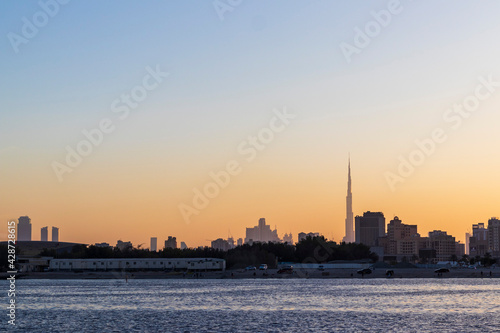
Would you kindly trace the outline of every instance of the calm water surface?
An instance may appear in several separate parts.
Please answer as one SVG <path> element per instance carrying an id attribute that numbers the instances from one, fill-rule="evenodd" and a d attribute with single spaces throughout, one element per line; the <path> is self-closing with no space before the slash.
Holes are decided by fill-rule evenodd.
<path id="1" fill-rule="evenodd" d="M 17 306 L 16 331 L 25 332 L 360 332 L 500 332 L 500 279 L 410 279 L 330 280 L 298 279 L 270 280 L 131 280 L 127 283 L 121 280 L 17 280 Z M 0 331 L 6 331 L 6 310 L 4 310 Z M 2 298 L 3 304 L 7 305 L 7 298 L 5 294 Z M 7 284 L 2 280 L 2 287 L 6 290 Z"/>

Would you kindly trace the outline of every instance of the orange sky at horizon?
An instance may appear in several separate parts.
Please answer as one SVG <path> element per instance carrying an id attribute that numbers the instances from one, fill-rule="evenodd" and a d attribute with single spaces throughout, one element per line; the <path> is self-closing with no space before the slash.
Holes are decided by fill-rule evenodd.
<path id="1" fill-rule="evenodd" d="M 158 237 L 159 247 L 168 236 L 176 236 L 179 244 L 182 240 L 190 247 L 210 244 L 210 240 L 228 237 L 229 231 L 235 239 L 245 237 L 245 228 L 257 225 L 258 219 L 264 217 L 272 229 L 276 224 L 280 238 L 285 233 L 292 232 L 295 242 L 299 232 L 318 232 L 338 242 L 344 235 L 345 199 L 347 184 L 347 163 L 342 167 L 338 165 L 325 176 L 327 168 L 322 169 L 323 173 L 308 174 L 299 180 L 296 176 L 300 167 L 292 168 L 286 172 L 260 167 L 261 162 L 254 162 L 232 179 L 230 184 L 197 216 L 193 216 L 189 224 L 184 222 L 177 206 L 179 202 L 177 196 L 164 193 L 164 188 L 154 188 L 158 183 L 169 184 L 157 178 L 158 174 L 144 174 L 139 182 L 123 182 L 125 175 L 118 173 L 111 177 L 107 174 L 97 177 L 70 180 L 55 187 L 48 186 L 36 188 L 30 193 L 24 195 L 25 202 L 4 202 L 14 215 L 1 217 L 6 221 L 27 215 L 32 219 L 32 230 L 33 240 L 40 240 L 40 228 L 46 226 L 56 226 L 60 228 L 60 241 L 87 243 L 107 242 L 114 245 L 118 239 L 149 247 L 149 237 Z M 464 233 L 471 230 L 472 223 L 485 222 L 495 214 L 496 203 L 492 195 L 489 200 L 477 197 L 478 183 L 484 193 L 495 193 L 494 183 L 488 188 L 479 174 L 475 180 L 449 184 L 453 173 L 433 174 L 424 169 L 408 179 L 406 184 L 392 194 L 383 178 L 361 173 L 358 158 L 354 157 L 352 161 L 353 193 L 353 209 L 355 215 L 361 215 L 365 210 L 384 212 L 387 224 L 395 215 L 408 224 L 417 224 L 419 233 L 424 237 L 431 230 L 444 230 L 464 243 Z M 462 193 L 451 200 L 443 200 L 451 192 Z M 188 203 L 193 197 L 188 189 L 183 202 Z M 51 202 L 39 201 L 45 191 Z M 419 183 L 424 177 L 429 177 L 425 186 Z M 172 187 L 177 182 L 170 179 Z M 79 195 L 66 195 L 72 192 Z M 19 178 L 16 183 L 23 184 Z"/>

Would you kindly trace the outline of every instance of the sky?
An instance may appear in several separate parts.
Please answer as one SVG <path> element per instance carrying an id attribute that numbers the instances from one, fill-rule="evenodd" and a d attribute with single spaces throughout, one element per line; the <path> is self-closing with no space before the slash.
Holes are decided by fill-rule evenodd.
<path id="1" fill-rule="evenodd" d="M 269 2 L 227 0 L 213 1 L 11 1 L 0 2 L 0 219 L 7 222 L 28 214 L 33 224 L 33 240 L 40 240 L 40 227 L 60 227 L 60 241 L 88 243 L 126 241 L 148 248 L 150 237 L 157 237 L 160 244 L 171 235 L 191 247 L 205 245 L 218 238 L 245 238 L 245 227 L 254 227 L 262 216 L 281 236 L 285 233 L 318 232 L 338 242 L 344 235 L 347 160 L 351 156 L 354 215 L 369 211 L 383 211 L 388 222 L 395 216 L 410 224 L 417 224 L 421 236 L 433 230 L 444 230 L 463 242 L 472 225 L 500 215 L 499 195 L 500 91 L 499 3 L 495 1 L 316 1 L 280 0 Z M 6 238 L 7 224 L 0 236 Z"/>

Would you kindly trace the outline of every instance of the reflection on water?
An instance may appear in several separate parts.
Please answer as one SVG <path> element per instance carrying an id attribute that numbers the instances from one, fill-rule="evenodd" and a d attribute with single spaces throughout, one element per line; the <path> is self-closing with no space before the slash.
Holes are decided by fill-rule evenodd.
<path id="1" fill-rule="evenodd" d="M 369 280 L 315 279 L 253 280 L 131 280 L 127 283 L 121 280 L 17 280 L 17 331 L 36 332 L 335 332 L 351 331 L 452 332 L 458 331 L 477 332 L 486 332 L 500 329 L 500 279 L 447 279 L 437 280 L 415 279 Z M 0 328 L 3 332 L 7 322 L 3 319 Z M 4 295 L 3 304 L 8 301 Z"/>

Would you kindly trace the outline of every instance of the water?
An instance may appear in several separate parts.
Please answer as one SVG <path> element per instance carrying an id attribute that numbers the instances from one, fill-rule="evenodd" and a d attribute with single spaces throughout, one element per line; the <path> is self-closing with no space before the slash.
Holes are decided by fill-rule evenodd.
<path id="1" fill-rule="evenodd" d="M 368 280 L 354 279 L 291 279 L 248 280 L 130 280 L 126 283 L 122 280 L 18 280 L 16 285 L 18 306 L 15 331 L 26 332 L 300 332 L 486 332 L 500 331 L 500 279 L 372 279 Z M 0 331 L 7 330 L 6 316 L 2 315 Z M 2 299 L 3 304 L 7 305 L 6 292 Z M 3 280 L 1 286 L 6 290 L 7 283 Z"/>

